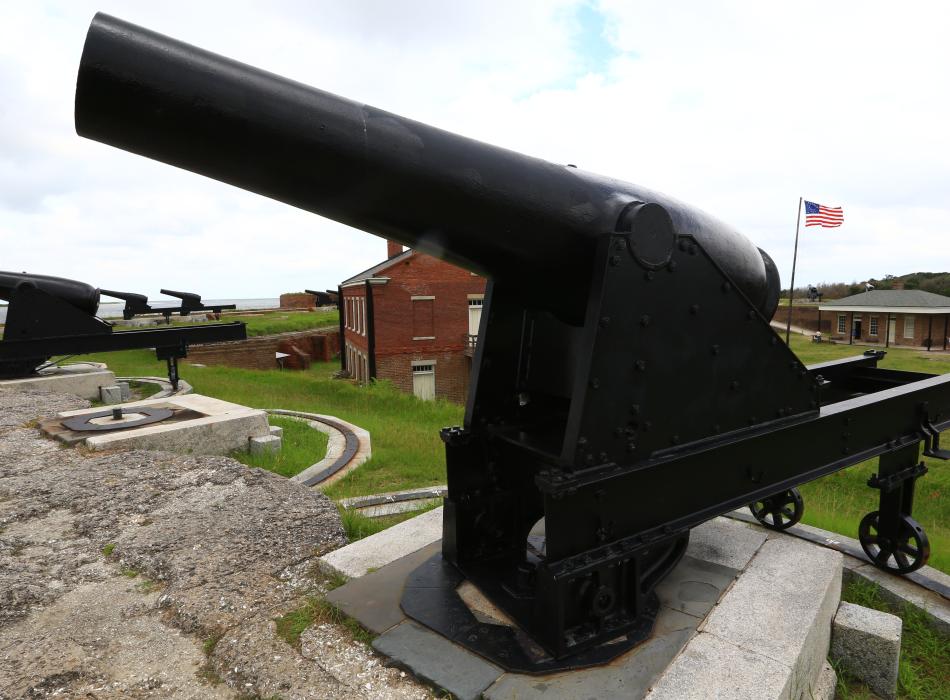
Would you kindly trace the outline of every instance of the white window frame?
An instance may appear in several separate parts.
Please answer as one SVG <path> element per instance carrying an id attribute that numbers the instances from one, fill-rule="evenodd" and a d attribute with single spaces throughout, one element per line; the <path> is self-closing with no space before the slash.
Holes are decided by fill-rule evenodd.
<path id="1" fill-rule="evenodd" d="M 840 335 L 846 333 L 847 323 L 847 319 L 845 314 L 839 314 L 838 317 L 837 327 L 837 331 Z"/>
<path id="2" fill-rule="evenodd" d="M 870 316 L 869 321 L 868 330 L 869 336 L 877 337 L 879 334 L 879 325 L 878 316 Z"/>
<path id="3" fill-rule="evenodd" d="M 915 332 L 916 320 L 914 315 L 904 315 L 904 326 L 903 339 L 913 339 L 915 336 Z"/>

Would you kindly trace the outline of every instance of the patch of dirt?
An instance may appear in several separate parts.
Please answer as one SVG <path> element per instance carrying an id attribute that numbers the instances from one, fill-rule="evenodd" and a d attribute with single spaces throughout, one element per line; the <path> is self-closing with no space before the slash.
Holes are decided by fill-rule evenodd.
<path id="1" fill-rule="evenodd" d="M 61 447 L 30 426 L 33 419 L 87 404 L 74 396 L 0 390 L 0 699 L 50 697 L 111 698 L 225 698 L 241 697 L 320 698 L 427 698 L 431 692 L 402 672 L 382 666 L 382 659 L 339 626 L 325 623 L 304 631 L 299 651 L 277 637 L 273 619 L 297 607 L 319 584 L 309 575 L 316 557 L 346 543 L 335 506 L 321 494 L 262 470 L 250 469 L 229 458 L 140 451 L 89 453 Z"/>

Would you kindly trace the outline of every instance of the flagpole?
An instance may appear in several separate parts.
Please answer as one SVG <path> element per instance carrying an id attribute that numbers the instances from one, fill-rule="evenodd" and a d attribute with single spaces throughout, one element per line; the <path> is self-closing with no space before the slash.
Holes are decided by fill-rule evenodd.
<path id="1" fill-rule="evenodd" d="M 797 250 L 799 235 L 799 231 L 801 215 L 801 207 L 803 199 L 800 195 L 796 225 L 796 229 L 791 280 L 790 287 L 788 315 L 786 334 L 786 344 L 790 345 L 790 330 L 792 318 L 792 308 L 794 296 L 794 284 L 797 260 Z"/>

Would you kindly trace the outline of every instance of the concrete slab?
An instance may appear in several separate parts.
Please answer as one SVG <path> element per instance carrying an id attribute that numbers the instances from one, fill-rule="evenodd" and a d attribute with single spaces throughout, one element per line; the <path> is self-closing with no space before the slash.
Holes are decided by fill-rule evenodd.
<path id="1" fill-rule="evenodd" d="M 276 435 L 268 434 L 269 435 L 249 437 L 249 452 L 254 455 L 265 454 L 279 453 L 282 445 L 282 438 Z"/>
<path id="2" fill-rule="evenodd" d="M 450 693 L 459 700 L 477 700 L 486 689 L 504 673 L 501 669 L 412 621 L 406 621 L 374 640 L 373 647 L 396 662 L 411 669 L 416 676 Z"/>
<path id="3" fill-rule="evenodd" d="M 87 447 L 94 450 L 135 448 L 173 451 L 191 454 L 225 454 L 236 449 L 247 449 L 249 438 L 270 435 L 266 412 L 197 394 L 150 399 L 121 404 L 124 413 L 134 413 L 135 407 L 167 407 L 193 417 L 176 421 L 170 420 L 129 429 L 91 435 L 82 441 Z M 84 409 L 77 411 L 68 411 L 58 414 L 56 418 L 65 418 L 97 412 L 103 409 Z"/>
<path id="4" fill-rule="evenodd" d="M 717 564 L 738 570 L 743 570 L 765 541 L 767 536 L 763 529 L 755 527 L 723 517 L 718 517 L 690 530 L 690 543 L 685 554 L 700 560 Z"/>
<path id="5" fill-rule="evenodd" d="M 902 633 L 902 621 L 898 616 L 842 601 L 833 622 L 830 658 L 856 677 L 867 684 L 872 691 L 886 700 L 893 700 L 897 695 L 898 672 Z"/>
<path id="6" fill-rule="evenodd" d="M 67 365 L 54 369 L 57 371 L 45 371 L 35 376 L 21 379 L 0 380 L 0 388 L 11 390 L 36 390 L 70 394 L 91 400 L 100 400 L 100 388 L 104 386 L 114 386 L 116 382 L 115 374 L 96 363 L 82 363 L 75 365 Z"/>
<path id="7" fill-rule="evenodd" d="M 381 634 L 405 620 L 406 616 L 400 607 L 400 603 L 406 578 L 411 572 L 439 550 L 441 546 L 440 540 L 364 576 L 350 580 L 344 585 L 333 590 L 326 596 L 326 600 L 357 621 L 365 628 L 374 633 Z"/>
<path id="8" fill-rule="evenodd" d="M 110 405 L 121 404 L 123 399 L 121 387 L 118 384 L 110 386 L 104 386 L 100 387 L 100 400 L 105 404 Z"/>
<path id="9" fill-rule="evenodd" d="M 722 700 L 729 699 L 744 700 L 749 698 L 785 700 L 794 697 L 790 691 L 791 678 L 788 667 L 764 655 L 745 649 L 709 634 L 699 634 L 691 640 L 654 685 L 652 689 L 646 696 L 646 700 Z"/>
<path id="10" fill-rule="evenodd" d="M 767 657 L 783 666 L 794 685 L 804 687 L 816 682 L 829 649 L 831 622 L 840 601 L 842 554 L 787 536 L 766 542 L 734 585 L 711 613 L 701 628 L 701 632 L 745 650 Z M 734 671 L 723 671 L 730 676 Z"/>
<path id="11" fill-rule="evenodd" d="M 535 698 L 547 700 L 573 700 L 577 698 L 641 698 L 692 636 L 696 634 L 695 628 L 699 620 L 689 615 L 666 608 L 660 611 L 653 637 L 646 642 L 605 666 L 543 676 L 506 673 L 484 693 L 485 700 L 530 700 Z"/>
<path id="12" fill-rule="evenodd" d="M 699 619 L 704 618 L 738 574 L 737 570 L 684 555 L 683 559 L 670 574 L 657 585 L 656 589 L 661 605 L 686 613 Z"/>
<path id="13" fill-rule="evenodd" d="M 439 507 L 332 552 L 320 558 L 320 565 L 326 570 L 352 578 L 357 578 L 386 565 L 441 539 L 442 535 L 442 507 Z"/>

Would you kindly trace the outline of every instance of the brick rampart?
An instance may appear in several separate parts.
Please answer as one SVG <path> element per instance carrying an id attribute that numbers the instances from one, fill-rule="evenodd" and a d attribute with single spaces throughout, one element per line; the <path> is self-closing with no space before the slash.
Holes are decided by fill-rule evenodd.
<path id="1" fill-rule="evenodd" d="M 220 365 L 250 369 L 277 369 L 276 352 L 282 352 L 291 356 L 284 360 L 284 367 L 290 369 L 304 369 L 310 366 L 310 361 L 331 361 L 339 352 L 339 330 L 336 326 L 325 328 L 272 335 L 255 337 L 242 341 L 190 346 L 188 352 L 188 361 L 201 364 Z"/>
<path id="2" fill-rule="evenodd" d="M 280 295 L 280 309 L 311 309 L 315 308 L 315 299 L 314 295 L 306 293 L 286 293 Z"/>

